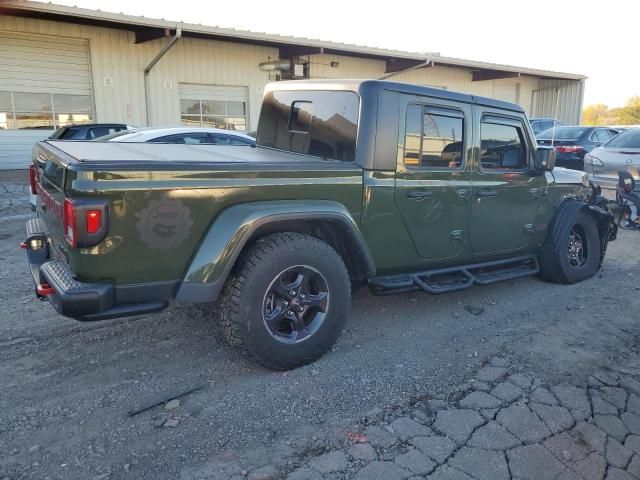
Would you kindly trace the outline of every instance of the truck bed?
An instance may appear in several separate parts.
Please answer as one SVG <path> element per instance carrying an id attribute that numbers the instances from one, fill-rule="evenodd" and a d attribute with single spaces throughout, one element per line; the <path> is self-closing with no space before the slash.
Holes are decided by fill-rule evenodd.
<path id="1" fill-rule="evenodd" d="M 84 163 L 111 163 L 115 162 L 136 163 L 161 163 L 174 162 L 227 164 L 232 163 L 262 162 L 271 163 L 294 162 L 317 163 L 320 158 L 262 147 L 215 145 L 197 145 L 153 143 L 129 143 L 85 141 L 46 141 L 45 144 L 56 149 L 61 161 L 65 160 L 69 163 L 77 162 Z M 338 165 L 346 163 L 333 160 L 327 160 Z"/>

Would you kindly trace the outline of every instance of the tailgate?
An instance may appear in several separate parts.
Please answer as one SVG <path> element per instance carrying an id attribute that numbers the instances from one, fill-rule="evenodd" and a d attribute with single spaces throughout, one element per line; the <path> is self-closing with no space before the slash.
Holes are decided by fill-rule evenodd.
<path id="1" fill-rule="evenodd" d="M 34 157 L 38 159 L 39 165 L 37 177 L 37 185 L 38 197 L 36 205 L 36 214 L 46 229 L 50 240 L 54 256 L 66 262 L 68 261 L 68 245 L 64 238 L 63 223 L 63 212 L 65 195 L 64 191 L 68 159 L 56 154 L 54 150 L 48 147 L 43 141 L 36 145 L 36 151 Z"/>

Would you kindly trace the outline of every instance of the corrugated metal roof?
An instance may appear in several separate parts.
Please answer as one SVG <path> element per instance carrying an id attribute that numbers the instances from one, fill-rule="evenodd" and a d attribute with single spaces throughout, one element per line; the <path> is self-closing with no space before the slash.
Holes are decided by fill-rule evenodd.
<path id="1" fill-rule="evenodd" d="M 74 17 L 85 21 L 110 23 L 124 26 L 169 29 L 173 30 L 179 28 L 184 32 L 205 36 L 229 39 L 235 41 L 243 41 L 280 46 L 303 47 L 314 47 L 329 50 L 334 53 L 363 55 L 385 59 L 401 59 L 421 61 L 431 60 L 436 64 L 482 70 L 489 70 L 558 79 L 577 80 L 586 79 L 584 75 L 544 70 L 443 56 L 438 53 L 429 53 L 411 52 L 327 41 L 317 39 L 303 38 L 205 25 L 171 21 L 111 12 L 26 0 L 6 0 L 1 3 L 0 12 L 5 11 L 11 14 L 17 11 L 25 14 L 61 16 L 66 19 Z"/>

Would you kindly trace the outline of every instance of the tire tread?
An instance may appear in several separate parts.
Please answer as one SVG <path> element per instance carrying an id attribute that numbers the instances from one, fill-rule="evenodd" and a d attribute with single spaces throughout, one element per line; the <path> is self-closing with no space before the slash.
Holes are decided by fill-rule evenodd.
<path id="1" fill-rule="evenodd" d="M 244 251 L 239 259 L 237 269 L 230 274 L 219 299 L 218 316 L 224 340 L 233 348 L 243 355 L 248 357 L 257 363 L 267 368 L 275 370 L 286 370 L 294 368 L 313 362 L 329 350 L 339 335 L 341 328 L 334 334 L 329 336 L 320 344 L 306 355 L 289 362 L 277 361 L 256 353 L 248 347 L 248 333 L 240 313 L 241 293 L 247 286 L 247 282 L 258 265 L 276 251 L 299 248 L 303 244 L 304 248 L 312 249 L 332 260 L 342 272 L 344 278 L 349 279 L 348 271 L 343 260 L 331 246 L 316 237 L 294 232 L 284 232 L 273 234 L 260 238 Z M 350 288 L 347 280 L 347 288 Z M 342 321 L 346 320 L 346 315 Z"/>

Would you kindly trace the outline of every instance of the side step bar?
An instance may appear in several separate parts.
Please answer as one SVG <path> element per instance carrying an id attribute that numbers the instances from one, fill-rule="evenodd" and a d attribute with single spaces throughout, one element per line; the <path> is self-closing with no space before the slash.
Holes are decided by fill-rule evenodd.
<path id="1" fill-rule="evenodd" d="M 375 295 L 387 295 L 422 290 L 431 294 L 438 294 L 452 292 L 468 288 L 474 284 L 481 285 L 486 285 L 498 282 L 537 274 L 540 270 L 537 255 L 527 255 L 500 260 L 431 270 L 409 274 L 369 278 L 369 288 Z"/>

